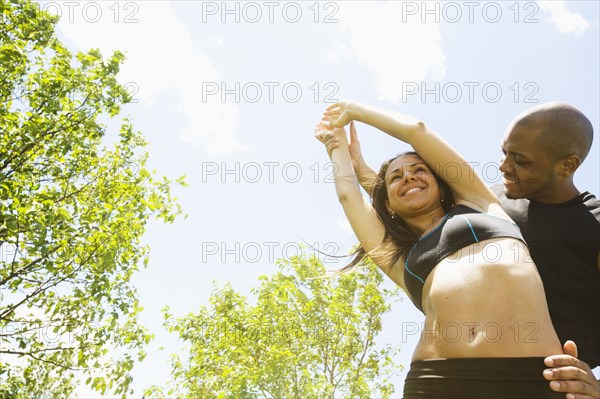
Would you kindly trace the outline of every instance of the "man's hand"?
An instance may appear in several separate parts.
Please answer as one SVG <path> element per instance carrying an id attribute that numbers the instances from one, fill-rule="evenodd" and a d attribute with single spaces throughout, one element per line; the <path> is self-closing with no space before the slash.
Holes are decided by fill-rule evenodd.
<path id="1" fill-rule="evenodd" d="M 566 393 L 566 399 L 600 399 L 600 381 L 596 380 L 588 364 L 577 359 L 577 349 L 576 344 L 572 341 L 567 341 L 563 347 L 565 354 L 549 356 L 545 360 L 545 365 L 552 368 L 544 370 L 543 374 L 544 378 L 550 381 L 550 387 L 553 391 Z"/>
<path id="2" fill-rule="evenodd" d="M 362 155 L 360 144 L 354 122 L 353 120 L 350 124 L 350 133 L 349 150 L 353 168 L 361 185 L 370 196 L 372 196 L 373 186 L 377 178 L 377 173 L 366 164 Z"/>
<path id="3" fill-rule="evenodd" d="M 366 166 L 362 154 L 359 140 L 358 139 L 357 133 L 353 120 L 350 124 L 350 132 L 349 149 L 352 162 L 354 169 L 360 168 L 362 166 Z"/>

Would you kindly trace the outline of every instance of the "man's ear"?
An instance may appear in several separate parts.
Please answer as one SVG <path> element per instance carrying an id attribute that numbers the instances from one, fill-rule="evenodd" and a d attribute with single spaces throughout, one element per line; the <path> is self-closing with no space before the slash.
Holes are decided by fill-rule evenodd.
<path id="1" fill-rule="evenodd" d="M 575 172 L 581 164 L 581 160 L 579 156 L 573 154 L 568 156 L 561 159 L 558 163 L 558 171 L 561 176 L 568 177 L 574 174 Z"/>

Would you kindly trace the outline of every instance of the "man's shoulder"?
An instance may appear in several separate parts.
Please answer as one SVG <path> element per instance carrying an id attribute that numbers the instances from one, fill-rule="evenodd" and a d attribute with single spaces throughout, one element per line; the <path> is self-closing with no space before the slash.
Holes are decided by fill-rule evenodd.
<path id="1" fill-rule="evenodd" d="M 521 228 L 523 224 L 526 223 L 529 207 L 529 200 L 525 199 L 510 199 L 506 197 L 504 185 L 502 184 L 496 184 L 491 187 L 491 189 L 499 200 L 500 204 L 503 209 Z"/>
<path id="2" fill-rule="evenodd" d="M 504 185 L 502 184 L 496 184 L 492 186 L 491 185 L 491 189 L 498 198 L 504 197 L 505 198 L 506 198 L 505 195 Z"/>
<path id="3" fill-rule="evenodd" d="M 595 195 L 591 193 L 586 191 L 581 196 L 581 201 L 592 215 L 594 215 L 595 219 L 600 223 L 600 201 Z"/>
<path id="4" fill-rule="evenodd" d="M 505 188 L 503 184 L 498 184 L 491 186 L 491 189 L 494 193 L 501 203 L 501 204 L 506 201 L 511 201 L 506 196 L 505 192 Z"/>
<path id="5" fill-rule="evenodd" d="M 529 204 L 529 200 L 524 198 L 516 199 L 511 199 L 507 198 L 505 192 L 505 188 L 503 184 L 497 184 L 492 186 L 491 185 L 491 189 L 499 200 L 502 206 L 503 207 L 507 206 L 514 207 L 524 208 L 526 209 Z"/>
<path id="6" fill-rule="evenodd" d="M 581 198 L 582 202 L 587 205 L 591 207 L 600 207 L 600 200 L 593 194 L 587 191 L 583 193 L 582 192 Z"/>

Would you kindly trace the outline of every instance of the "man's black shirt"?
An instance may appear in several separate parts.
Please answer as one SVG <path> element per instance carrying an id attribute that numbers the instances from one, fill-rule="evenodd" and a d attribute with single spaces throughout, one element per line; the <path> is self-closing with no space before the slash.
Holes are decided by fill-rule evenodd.
<path id="1" fill-rule="evenodd" d="M 600 249 L 600 201 L 587 191 L 562 204 L 545 204 L 525 199 L 512 200 L 506 198 L 502 184 L 492 188 L 505 211 L 520 227 L 543 282 L 550 315 L 561 344 L 570 339 L 577 344 L 579 358 L 589 364 L 593 368 L 600 365 L 600 273 L 598 269 L 598 256 Z"/>

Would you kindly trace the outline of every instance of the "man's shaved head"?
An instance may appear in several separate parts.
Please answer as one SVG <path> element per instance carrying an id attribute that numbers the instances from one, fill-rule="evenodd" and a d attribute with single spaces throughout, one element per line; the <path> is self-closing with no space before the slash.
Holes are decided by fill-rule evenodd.
<path id="1" fill-rule="evenodd" d="M 538 135 L 537 139 L 540 145 L 546 149 L 558 159 L 570 155 L 577 155 L 583 161 L 589 153 L 593 139 L 593 128 L 591 122 L 580 110 L 569 104 L 557 102 L 550 102 L 531 108 L 522 113 L 513 121 L 513 127 L 525 127 Z"/>

